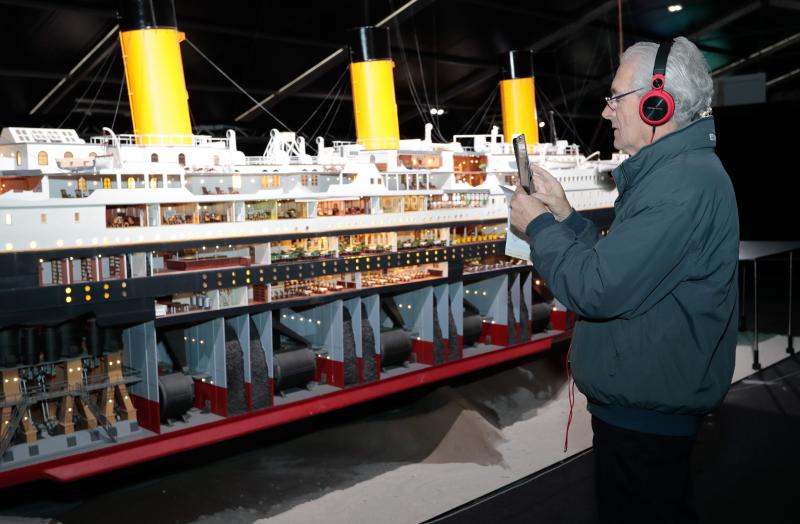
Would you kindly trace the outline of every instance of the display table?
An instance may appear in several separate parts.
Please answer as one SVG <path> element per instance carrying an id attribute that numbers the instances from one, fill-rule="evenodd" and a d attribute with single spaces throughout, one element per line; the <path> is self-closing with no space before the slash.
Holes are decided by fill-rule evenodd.
<path id="1" fill-rule="evenodd" d="M 753 355 L 753 370 L 761 369 L 758 352 L 758 296 L 757 275 L 758 259 L 765 257 L 789 252 L 789 277 L 788 281 L 789 291 L 788 318 L 788 329 L 787 334 L 788 342 L 787 353 L 794 354 L 792 327 L 792 281 L 793 251 L 800 248 L 800 241 L 740 241 L 739 252 L 739 262 L 749 261 L 753 262 L 753 294 L 754 316 L 754 331 L 752 347 Z M 746 266 L 742 265 L 742 286 L 740 296 L 740 310 L 743 316 L 745 300 Z"/>

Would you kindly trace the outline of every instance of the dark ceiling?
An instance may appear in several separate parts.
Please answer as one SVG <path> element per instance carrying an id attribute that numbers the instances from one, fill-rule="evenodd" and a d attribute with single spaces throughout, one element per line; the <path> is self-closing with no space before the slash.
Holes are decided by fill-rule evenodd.
<path id="1" fill-rule="evenodd" d="M 564 0 L 553 2 L 470 0 L 352 0 L 287 2 L 244 0 L 209 1 L 175 0 L 179 29 L 185 32 L 189 43 L 183 43 L 184 68 L 195 132 L 219 134 L 232 127 L 239 131 L 242 148 L 260 150 L 270 129 L 284 125 L 309 137 L 322 135 L 329 139 L 354 139 L 347 53 L 342 52 L 264 104 L 274 118 L 252 102 L 267 98 L 344 46 L 349 28 L 377 23 L 397 10 L 402 10 L 389 23 L 402 137 L 421 137 L 424 122 L 432 120 L 437 134 L 448 138 L 457 133 L 488 132 L 492 124 L 500 124 L 497 55 L 512 49 L 534 49 L 539 116 L 553 109 L 558 133 L 590 150 L 610 148 L 610 135 L 599 115 L 619 54 L 620 14 L 625 47 L 639 40 L 659 40 L 684 34 L 700 45 L 716 77 L 761 72 L 767 76 L 767 103 L 800 99 L 800 1 L 701 0 L 683 3 L 683 10 L 671 14 L 666 7 L 673 2 L 635 0 L 595 2 Z M 118 132 L 130 132 L 131 126 L 117 38 L 109 36 L 116 24 L 114 0 L 0 0 L 0 101 L 0 126 L 71 127 L 88 136 L 108 125 Z M 432 118 L 430 107 L 444 108 L 445 114 Z"/>

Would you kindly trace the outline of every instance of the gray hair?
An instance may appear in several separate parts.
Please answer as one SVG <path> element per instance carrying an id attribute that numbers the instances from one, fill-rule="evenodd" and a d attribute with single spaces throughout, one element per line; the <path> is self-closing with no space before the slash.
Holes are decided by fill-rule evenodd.
<path id="1" fill-rule="evenodd" d="M 690 41 L 684 37 L 676 37 L 669 54 L 665 76 L 665 89 L 673 96 L 675 103 L 675 112 L 672 120 L 682 127 L 708 113 L 710 109 L 713 92 L 713 83 L 706 60 L 698 48 Z M 635 68 L 632 77 L 632 88 L 645 86 L 645 90 L 638 92 L 640 98 L 649 90 L 658 44 L 650 42 L 640 42 L 626 49 L 621 59 L 622 63 L 631 62 Z"/>

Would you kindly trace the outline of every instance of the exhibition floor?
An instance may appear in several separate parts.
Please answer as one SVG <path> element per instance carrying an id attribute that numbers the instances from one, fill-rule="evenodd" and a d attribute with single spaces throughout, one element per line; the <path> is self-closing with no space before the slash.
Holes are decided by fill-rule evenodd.
<path id="1" fill-rule="evenodd" d="M 591 479 L 591 430 L 583 396 L 578 394 L 570 437 L 569 453 L 562 452 L 568 406 L 563 369 L 565 346 L 535 357 L 373 403 L 310 419 L 293 425 L 96 478 L 67 485 L 42 482 L 5 490 L 0 502 L 0 522 L 127 523 L 155 522 L 195 523 L 368 523 L 468 522 L 592 522 L 594 512 Z M 760 335 L 762 372 L 734 386 L 721 410 L 706 419 L 699 441 L 696 458 L 698 510 L 713 521 L 737 522 L 742 516 L 771 516 L 761 521 L 781 522 L 781 513 L 792 498 L 779 498 L 792 487 L 785 474 L 798 465 L 791 447 L 798 432 L 800 377 L 791 374 L 798 366 L 796 358 L 768 367 L 785 358 L 786 337 Z M 751 374 L 750 335 L 740 335 L 735 381 Z M 776 377 L 790 374 L 783 382 Z"/>
<path id="2" fill-rule="evenodd" d="M 785 358 L 786 338 L 762 336 L 765 364 L 776 362 L 761 371 L 741 378 L 751 361 L 746 346 L 739 346 L 737 373 L 740 380 L 733 385 L 721 407 L 703 421 L 693 456 L 694 504 L 701 522 L 762 522 L 781 523 L 796 522 L 795 485 L 800 466 L 800 456 L 797 452 L 797 438 L 800 434 L 800 355 Z M 596 510 L 593 488 L 593 456 L 591 450 L 580 454 L 428 521 L 432 523 L 451 524 L 466 522 L 542 523 L 594 523 Z"/>

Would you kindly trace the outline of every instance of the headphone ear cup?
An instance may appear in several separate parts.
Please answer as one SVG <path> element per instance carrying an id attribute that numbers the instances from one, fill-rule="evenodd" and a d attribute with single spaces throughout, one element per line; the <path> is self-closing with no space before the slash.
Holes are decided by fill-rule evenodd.
<path id="1" fill-rule="evenodd" d="M 641 119 L 648 125 L 653 126 L 659 126 L 664 124 L 671 118 L 674 113 L 674 100 L 670 93 L 664 90 L 651 90 L 644 95 L 640 100 L 639 111 Z"/>

